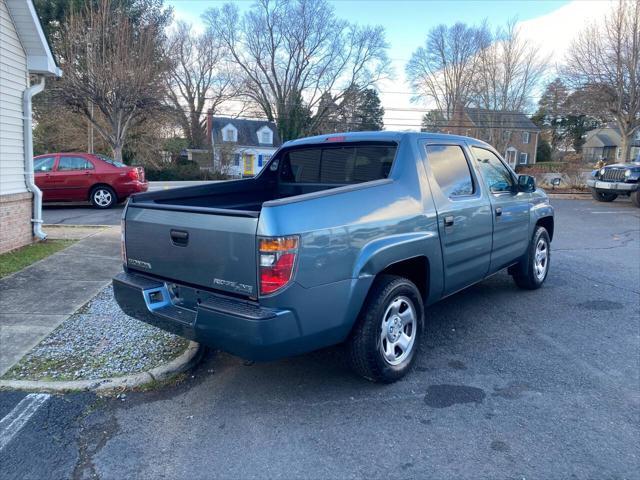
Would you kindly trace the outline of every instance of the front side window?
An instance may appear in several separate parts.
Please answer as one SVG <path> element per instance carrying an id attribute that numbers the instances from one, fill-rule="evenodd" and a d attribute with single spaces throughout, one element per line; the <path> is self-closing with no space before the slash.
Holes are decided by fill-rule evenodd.
<path id="1" fill-rule="evenodd" d="M 450 198 L 454 197 L 472 195 L 474 192 L 474 187 L 470 169 L 463 150 L 460 146 L 454 145 L 427 145 L 427 159 L 436 182 L 442 191 L 444 195 Z"/>
<path id="2" fill-rule="evenodd" d="M 84 170 L 93 169 L 94 167 L 88 160 L 83 157 L 66 156 L 62 156 L 60 159 L 57 170 L 60 171 Z"/>
<path id="3" fill-rule="evenodd" d="M 55 157 L 45 157 L 39 158 L 34 160 L 34 172 L 47 172 L 52 171 L 55 163 Z"/>
<path id="4" fill-rule="evenodd" d="M 509 192 L 513 191 L 514 181 L 508 169 L 494 153 L 485 149 L 477 147 L 472 147 L 473 152 L 479 165 L 482 176 L 489 189 L 492 193 Z"/>
<path id="5" fill-rule="evenodd" d="M 396 145 L 359 145 L 357 146 L 340 146 L 303 148 L 289 151 L 284 154 L 280 175 L 281 181 L 288 183 L 307 183 L 346 184 L 359 183 L 388 178 L 395 155 Z"/>

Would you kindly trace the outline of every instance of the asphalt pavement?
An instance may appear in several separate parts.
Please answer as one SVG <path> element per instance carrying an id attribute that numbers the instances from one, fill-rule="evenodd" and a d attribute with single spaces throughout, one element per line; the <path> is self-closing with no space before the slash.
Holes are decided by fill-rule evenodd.
<path id="1" fill-rule="evenodd" d="M 94 208 L 87 202 L 76 202 L 72 203 L 60 202 L 55 203 L 48 203 L 43 206 L 43 219 L 45 224 L 68 225 L 119 225 L 121 219 L 123 204 L 116 205 L 112 208 L 104 210 Z M 154 191 L 199 185 L 217 182 L 215 181 L 160 181 L 158 182 L 149 182 L 149 191 Z"/>
<path id="2" fill-rule="evenodd" d="M 0 420 L 0 478 L 193 478 L 395 478 L 640 479 L 640 461 L 637 447 L 640 443 L 640 382 L 638 364 L 640 349 L 640 211 L 625 200 L 607 204 L 584 200 L 553 200 L 557 213 L 550 274 L 542 290 L 519 291 L 506 273 L 500 273 L 427 309 L 427 334 L 413 372 L 395 385 L 372 385 L 349 372 L 338 348 L 275 362 L 250 364 L 226 354 L 210 352 L 186 380 L 148 392 L 128 393 L 125 398 L 98 398 L 88 394 L 29 398 L 11 392 L 0 393 L 0 417 L 7 417 L 19 402 L 30 405 L 42 404 L 9 440 Z"/>

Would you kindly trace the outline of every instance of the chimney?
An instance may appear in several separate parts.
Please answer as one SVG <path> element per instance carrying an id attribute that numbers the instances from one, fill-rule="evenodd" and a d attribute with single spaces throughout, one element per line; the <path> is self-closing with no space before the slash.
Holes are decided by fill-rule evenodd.
<path id="1" fill-rule="evenodd" d="M 210 145 L 212 144 L 212 140 L 213 118 L 213 110 L 208 108 L 207 115 L 206 128 L 207 138 L 206 142 L 209 146 Z"/>

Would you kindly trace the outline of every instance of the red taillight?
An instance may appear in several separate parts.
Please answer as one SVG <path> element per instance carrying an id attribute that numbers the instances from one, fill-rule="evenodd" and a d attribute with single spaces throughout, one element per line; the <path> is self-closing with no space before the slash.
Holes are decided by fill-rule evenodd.
<path id="1" fill-rule="evenodd" d="M 136 168 L 132 168 L 127 172 L 127 176 L 132 180 L 138 180 L 139 178 L 139 173 L 137 169 Z"/>
<path id="2" fill-rule="evenodd" d="M 282 288 L 290 282 L 294 269 L 298 245 L 298 237 L 294 236 L 289 237 L 259 238 L 259 268 L 260 294 L 265 295 L 273 293 Z"/>

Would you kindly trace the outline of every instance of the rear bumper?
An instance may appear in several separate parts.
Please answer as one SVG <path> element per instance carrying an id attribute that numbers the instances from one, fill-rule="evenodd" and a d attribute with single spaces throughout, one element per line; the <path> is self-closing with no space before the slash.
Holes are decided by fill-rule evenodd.
<path id="1" fill-rule="evenodd" d="M 117 195 L 121 198 L 126 198 L 133 194 L 138 193 L 146 192 L 148 190 L 149 184 L 148 182 L 132 181 L 131 182 L 123 183 L 117 186 L 116 191 Z"/>
<path id="2" fill-rule="evenodd" d="M 638 183 L 611 182 L 601 181 L 592 179 L 587 179 L 587 186 L 599 190 L 604 190 L 612 192 L 618 191 L 627 193 L 636 191 L 639 187 Z"/>
<path id="3" fill-rule="evenodd" d="M 139 274 L 122 272 L 112 280 L 116 300 L 126 314 L 162 329 L 209 346 L 252 360 L 271 360 L 306 352 L 340 342 L 348 332 L 349 326 L 344 324 L 336 328 L 313 332 L 311 328 L 304 328 L 293 309 L 267 308 L 256 303 L 181 286 L 179 288 L 189 290 L 188 295 L 201 302 L 193 302 L 194 308 L 184 308 L 173 301 L 165 283 Z"/>

